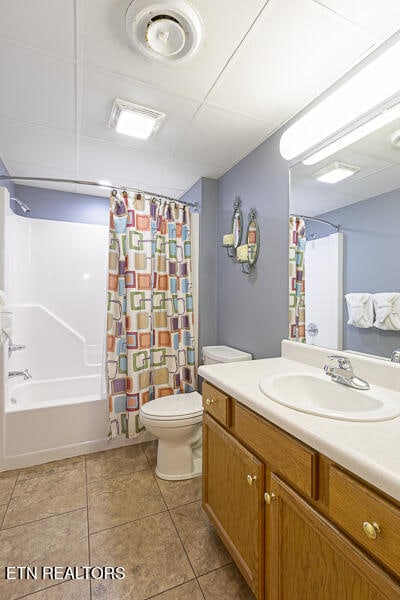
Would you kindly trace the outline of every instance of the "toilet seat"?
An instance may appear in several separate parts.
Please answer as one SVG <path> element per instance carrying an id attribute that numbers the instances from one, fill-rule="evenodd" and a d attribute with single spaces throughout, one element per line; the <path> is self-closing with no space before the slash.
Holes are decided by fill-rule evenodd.
<path id="1" fill-rule="evenodd" d="M 202 398 L 198 392 L 189 392 L 191 393 L 176 394 L 155 399 L 144 404 L 140 410 L 142 416 L 149 420 L 162 421 L 180 421 L 192 419 L 201 418 L 203 413 Z"/>

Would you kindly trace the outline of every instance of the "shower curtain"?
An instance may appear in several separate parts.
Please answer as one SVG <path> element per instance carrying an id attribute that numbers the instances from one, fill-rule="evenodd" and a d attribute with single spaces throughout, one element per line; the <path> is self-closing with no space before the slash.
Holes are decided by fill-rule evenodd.
<path id="1" fill-rule="evenodd" d="M 139 410 L 141 405 L 156 398 L 172 394 L 193 391 L 195 387 L 195 347 L 193 335 L 193 303 L 191 273 L 191 239 L 189 207 L 174 203 L 147 198 L 140 194 L 130 194 L 113 190 L 110 200 L 110 237 L 107 324 L 107 376 L 110 420 L 109 437 L 124 436 L 129 438 L 137 436 L 143 430 L 139 420 Z"/>
<path id="2" fill-rule="evenodd" d="M 305 221 L 301 217 L 290 216 L 289 221 L 289 339 L 304 343 L 306 342 L 305 331 L 305 274 L 304 263 L 306 243 Z"/>

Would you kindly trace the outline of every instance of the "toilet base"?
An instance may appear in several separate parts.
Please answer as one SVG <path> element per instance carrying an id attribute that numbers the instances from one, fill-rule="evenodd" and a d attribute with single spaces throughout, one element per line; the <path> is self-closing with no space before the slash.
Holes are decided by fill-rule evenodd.
<path id="1" fill-rule="evenodd" d="M 193 460 L 194 469 L 191 473 L 185 474 L 175 475 L 167 474 L 160 472 L 156 466 L 155 472 L 157 477 L 161 479 L 168 480 L 182 480 L 194 478 L 198 477 L 202 475 L 202 461 L 201 457 Z"/>

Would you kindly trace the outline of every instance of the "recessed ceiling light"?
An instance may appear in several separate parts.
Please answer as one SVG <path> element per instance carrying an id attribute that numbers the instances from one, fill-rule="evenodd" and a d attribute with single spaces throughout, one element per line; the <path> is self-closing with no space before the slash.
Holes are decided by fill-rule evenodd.
<path id="1" fill-rule="evenodd" d="M 119 133 L 145 140 L 150 138 L 160 126 L 166 114 L 131 102 L 119 99 L 115 99 L 113 105 L 108 125 Z"/>
<path id="2" fill-rule="evenodd" d="M 316 173 L 311 176 L 321 182 L 326 183 L 333 184 L 343 180 L 353 175 L 357 172 L 360 171 L 360 167 L 356 166 L 349 165 L 342 163 L 335 162 L 322 169 Z"/>

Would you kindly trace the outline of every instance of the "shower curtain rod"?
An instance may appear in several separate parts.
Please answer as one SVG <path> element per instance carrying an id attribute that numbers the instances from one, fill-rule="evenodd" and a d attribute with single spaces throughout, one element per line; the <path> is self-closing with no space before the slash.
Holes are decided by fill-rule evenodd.
<path id="1" fill-rule="evenodd" d="M 66 179 L 53 178 L 35 177 L 15 176 L 7 175 L 0 175 L 0 181 L 12 180 L 11 181 L 17 180 L 24 181 L 37 181 L 62 183 L 83 185 L 99 187 L 112 190 L 116 189 L 120 189 L 124 191 L 129 191 L 164 199 L 192 207 L 198 211 L 200 207 L 198 202 L 190 203 L 192 202 L 186 202 L 164 195 L 126 186 L 121 186 L 107 185 L 96 182 L 82 180 Z"/>
<path id="2" fill-rule="evenodd" d="M 309 220 L 319 222 L 330 226 L 336 230 L 336 231 L 340 231 L 340 225 L 336 225 L 326 220 L 314 217 L 304 216 L 306 215 L 301 215 L 295 214 L 297 215 L 289 215 L 293 217 L 298 217 L 303 219 L 305 220 Z"/>

